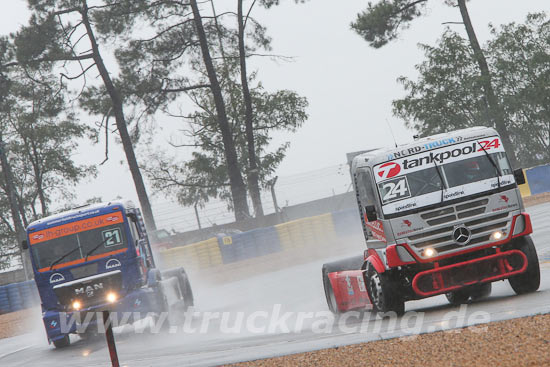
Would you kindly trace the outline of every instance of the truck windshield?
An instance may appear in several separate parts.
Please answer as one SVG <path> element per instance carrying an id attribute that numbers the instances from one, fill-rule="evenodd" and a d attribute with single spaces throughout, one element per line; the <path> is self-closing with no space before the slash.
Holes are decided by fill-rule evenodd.
<path id="1" fill-rule="evenodd" d="M 492 137 L 477 141 L 458 144 L 384 163 L 374 167 L 375 178 L 382 203 L 384 214 L 389 215 L 434 204 L 491 190 L 501 186 L 506 186 L 514 183 L 513 173 L 498 137 Z"/>
<path id="2" fill-rule="evenodd" d="M 53 263 L 55 268 L 72 265 L 84 262 L 86 254 L 101 244 L 88 258 L 88 260 L 107 256 L 124 251 L 127 247 L 127 243 L 121 214 L 115 215 L 100 216 L 70 223 L 29 234 L 32 253 L 36 268 L 40 271 L 48 271 Z"/>

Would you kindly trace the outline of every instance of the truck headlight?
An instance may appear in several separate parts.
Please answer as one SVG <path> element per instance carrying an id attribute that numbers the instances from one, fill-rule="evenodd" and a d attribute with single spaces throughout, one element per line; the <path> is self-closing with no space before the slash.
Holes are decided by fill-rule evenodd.
<path id="1" fill-rule="evenodd" d="M 82 305 L 80 301 L 77 300 L 72 303 L 72 308 L 77 311 L 81 309 Z"/>
<path id="2" fill-rule="evenodd" d="M 116 293 L 114 292 L 109 292 L 106 297 L 106 299 L 109 303 L 113 303 L 117 301 L 118 297 Z"/>
<path id="3" fill-rule="evenodd" d="M 491 234 L 491 239 L 496 241 L 500 240 L 505 237 L 505 233 L 500 231 L 496 231 Z"/>
<path id="4" fill-rule="evenodd" d="M 435 249 L 431 248 L 427 248 L 423 251 L 423 255 L 426 257 L 433 257 L 437 255 L 437 251 Z"/>

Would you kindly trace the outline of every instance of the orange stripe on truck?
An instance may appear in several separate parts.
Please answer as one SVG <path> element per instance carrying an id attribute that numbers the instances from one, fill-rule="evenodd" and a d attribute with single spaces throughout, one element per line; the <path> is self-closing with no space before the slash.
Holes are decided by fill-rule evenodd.
<path id="1" fill-rule="evenodd" d="M 121 211 L 111 213 L 86 219 L 68 223 L 63 225 L 42 230 L 29 235 L 29 241 L 32 246 L 42 242 L 58 238 L 93 229 L 123 222 L 123 216 Z"/>
<path id="2" fill-rule="evenodd" d="M 122 249 L 116 250 L 96 255 L 94 255 L 88 256 L 88 261 L 94 260 L 122 253 L 128 250 L 128 248 L 124 248 Z M 84 263 L 85 258 L 81 258 L 81 259 L 76 260 L 57 264 L 53 266 L 52 270 L 73 265 L 78 265 L 76 264 Z M 51 270 L 50 269 L 50 267 L 45 267 L 38 270 L 39 272 L 43 272 Z"/>

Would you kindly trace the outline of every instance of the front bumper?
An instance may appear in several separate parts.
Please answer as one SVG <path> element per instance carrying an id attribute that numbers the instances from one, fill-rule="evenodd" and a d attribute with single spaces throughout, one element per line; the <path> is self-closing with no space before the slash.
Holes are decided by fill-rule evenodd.
<path id="1" fill-rule="evenodd" d="M 163 306 L 157 290 L 149 288 L 142 288 L 131 292 L 116 302 L 112 304 L 105 303 L 86 308 L 76 312 L 69 312 L 54 310 L 48 310 L 43 313 L 43 321 L 49 341 L 60 339 L 66 334 L 83 332 L 96 326 L 97 320 L 101 320 L 101 316 L 96 315 L 108 309 L 112 312 L 113 317 L 118 321 L 125 320 L 129 323 L 136 321 L 147 316 L 152 312 L 157 313 L 163 311 Z"/>
<path id="2" fill-rule="evenodd" d="M 412 282 L 412 287 L 415 293 L 422 297 L 427 297 L 452 291 L 467 286 L 495 281 L 508 278 L 521 273 L 527 269 L 528 261 L 524 253 L 518 250 L 511 250 L 502 252 L 498 248 L 496 253 L 491 255 L 463 262 L 440 267 L 436 264 L 435 268 L 417 273 Z"/>

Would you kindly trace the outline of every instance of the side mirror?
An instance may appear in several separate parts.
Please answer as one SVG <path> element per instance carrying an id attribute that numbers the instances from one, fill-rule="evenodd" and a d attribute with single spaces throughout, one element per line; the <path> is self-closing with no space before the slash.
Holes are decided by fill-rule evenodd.
<path id="1" fill-rule="evenodd" d="M 519 168 L 521 169 L 517 169 L 513 172 L 515 180 L 518 185 L 521 185 L 526 183 L 525 175 L 524 174 L 523 169 Z"/>
<path id="2" fill-rule="evenodd" d="M 376 210 L 374 205 L 369 205 L 365 206 L 365 214 L 366 212 L 367 221 L 371 222 L 377 220 L 377 215 Z"/>
<path id="3" fill-rule="evenodd" d="M 22 243 L 22 248 L 23 250 L 27 250 L 28 248 L 28 244 L 27 240 L 22 240 L 21 245 Z"/>

